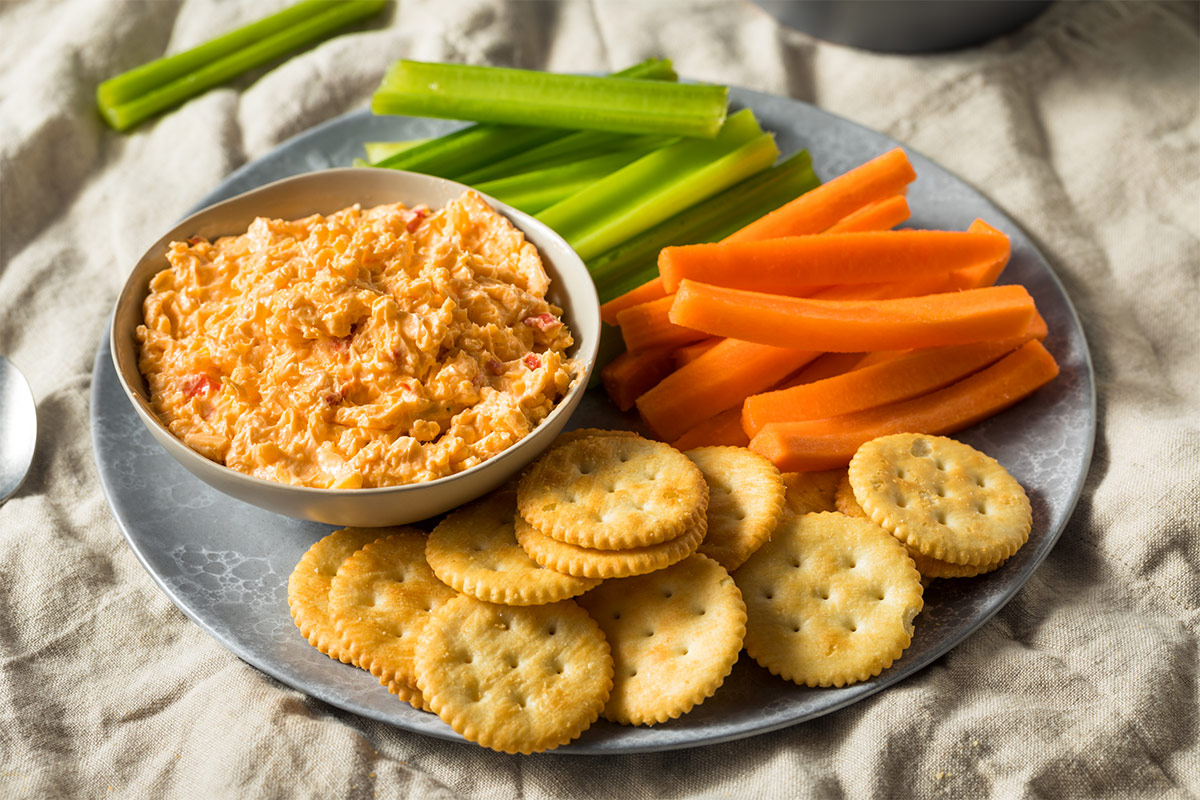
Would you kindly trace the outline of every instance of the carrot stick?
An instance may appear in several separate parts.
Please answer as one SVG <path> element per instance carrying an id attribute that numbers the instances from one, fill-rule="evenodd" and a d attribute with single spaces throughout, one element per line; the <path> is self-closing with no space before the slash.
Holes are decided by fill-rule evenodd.
<path id="1" fill-rule="evenodd" d="M 911 213 L 905 195 L 896 194 L 863 207 L 840 220 L 824 232 L 829 233 L 865 231 L 881 231 L 891 229 L 909 219 Z"/>
<path id="2" fill-rule="evenodd" d="M 949 291 L 948 285 L 949 279 L 948 274 L 934 274 L 890 282 L 855 284 L 842 284 L 816 288 L 807 294 L 797 293 L 793 296 L 803 296 L 816 299 L 837 300 L 879 300 L 909 297 L 917 297 Z"/>
<path id="3" fill-rule="evenodd" d="M 785 237 L 761 241 L 700 244 L 662 248 L 657 264 L 666 291 L 676 291 L 682 278 L 732 288 L 796 295 L 821 285 L 884 282 L 938 274 L 992 263 L 1009 252 L 1008 238 L 989 234 L 949 231 L 905 230 L 838 233 Z"/>
<path id="4" fill-rule="evenodd" d="M 677 450 L 685 451 L 698 447 L 723 445 L 743 447 L 748 446 L 750 439 L 742 428 L 739 408 L 735 406 L 697 424 L 672 443 Z"/>
<path id="5" fill-rule="evenodd" d="M 897 148 L 797 198 L 786 205 L 733 233 L 722 241 L 753 241 L 783 235 L 798 235 L 823 231 L 864 206 L 900 194 L 916 176 L 902 150 Z M 663 297 L 668 293 L 658 277 L 600 306 L 603 322 L 616 326 L 616 313 L 626 308 Z M 822 193 L 815 204 L 812 200 L 783 212 L 814 192 Z M 811 218 L 806 224 L 800 224 L 804 218 Z M 820 213 L 815 212 L 816 208 L 826 208 Z M 888 186 L 896 187 L 889 191 Z"/>
<path id="6" fill-rule="evenodd" d="M 673 348 L 708 338 L 704 333 L 692 329 L 674 325 L 669 319 L 669 311 L 673 301 L 673 294 L 666 297 L 628 308 L 618 312 L 617 320 L 627 351 L 634 352 L 659 348 Z"/>
<path id="7" fill-rule="evenodd" d="M 825 352 L 853 352 L 942 346 L 1018 336 L 1028 327 L 1034 313 L 1034 301 L 1022 285 L 1005 285 L 954 293 L 885 300 L 824 300 L 792 297 L 711 286 L 684 280 L 669 311 L 671 322 L 710 334 L 781 347 L 801 345 Z"/>
<path id="8" fill-rule="evenodd" d="M 630 410 L 639 396 L 658 383 L 674 369 L 674 363 L 669 350 L 663 349 L 636 353 L 624 352 L 601 369 L 601 381 L 607 393 L 617 407 L 623 411 Z"/>
<path id="9" fill-rule="evenodd" d="M 667 376 L 637 399 L 638 410 L 653 432 L 664 441 L 673 441 L 704 420 L 728 409 L 739 407 L 747 396 L 765 391 L 796 370 L 816 357 L 818 353 L 768 346 L 731 339 L 725 339 L 697 358 Z"/>
<path id="10" fill-rule="evenodd" d="M 1011 247 L 1007 236 L 997 229 L 978 219 L 969 227 L 968 232 L 992 235 L 1004 239 L 1005 249 L 992 261 L 972 267 L 961 268 L 951 273 L 946 291 L 980 288 L 993 285 L 1008 263 L 1011 252 Z"/>
<path id="11" fill-rule="evenodd" d="M 844 466 L 863 443 L 880 436 L 904 432 L 918 432 L 936 435 L 953 433 L 976 423 L 1014 404 L 1052 380 L 1058 373 L 1058 366 L 1048 351 L 1036 340 L 1028 343 L 991 366 L 949 386 L 930 394 L 838 417 L 767 425 L 751 441 L 750 448 L 772 460 L 782 471 L 815 471 Z"/>
<path id="12" fill-rule="evenodd" d="M 758 240 L 778 237 L 818 233 L 827 229 L 845 217 L 866 205 L 902 192 L 917 177 L 904 152 L 897 148 L 843 174 L 810 191 L 732 234 L 723 241 L 729 242 Z"/>
<path id="13" fill-rule="evenodd" d="M 788 388 L 827 379 L 857 369 L 859 364 L 868 354 L 864 353 L 825 353 L 813 361 L 785 382 L 781 388 Z"/>
<path id="14" fill-rule="evenodd" d="M 694 360 L 704 353 L 716 346 L 722 339 L 715 337 L 711 337 L 706 339 L 676 348 L 673 352 L 674 363 L 677 369 Z"/>
<path id="15" fill-rule="evenodd" d="M 917 350 L 887 361 L 814 382 L 748 397 L 743 405 L 742 423 L 747 435 L 754 436 L 767 424 L 835 417 L 927 394 L 942 388 L 993 363 L 1025 343 L 1027 336 L 1010 339 Z"/>
<path id="16" fill-rule="evenodd" d="M 603 321 L 610 325 L 618 326 L 618 314 L 625 309 L 665 297 L 668 293 L 665 289 L 660 278 L 657 277 L 642 285 L 601 305 L 601 316 Z"/>

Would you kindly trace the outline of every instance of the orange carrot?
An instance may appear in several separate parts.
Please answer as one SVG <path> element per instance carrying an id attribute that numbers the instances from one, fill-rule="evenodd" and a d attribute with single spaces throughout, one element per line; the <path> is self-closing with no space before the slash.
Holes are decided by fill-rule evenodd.
<path id="1" fill-rule="evenodd" d="M 697 358 L 667 376 L 637 399 L 636 405 L 643 418 L 657 436 L 666 441 L 673 441 L 704 420 L 728 409 L 739 407 L 747 396 L 765 391 L 818 355 L 818 353 L 773 347 L 726 338 Z"/>
<path id="2" fill-rule="evenodd" d="M 848 215 L 877 201 L 890 200 L 892 195 L 900 195 L 916 175 L 902 150 L 897 148 L 797 198 L 786 205 L 735 232 L 722 241 L 753 241 L 783 235 L 797 235 L 822 232 Z M 617 313 L 626 308 L 663 297 L 668 293 L 658 277 L 602 305 L 601 314 L 603 321 L 615 327 Z M 815 191 L 819 195 L 815 198 L 811 197 Z"/>
<path id="3" fill-rule="evenodd" d="M 856 284 L 843 284 L 821 287 L 803 295 L 798 293 L 794 296 L 807 296 L 815 299 L 838 300 L 879 300 L 909 297 L 917 297 L 949 291 L 949 274 L 933 274 L 889 282 Z"/>
<path id="4" fill-rule="evenodd" d="M 617 327 L 619 311 L 665 297 L 668 293 L 665 289 L 660 278 L 656 277 L 648 282 L 617 297 L 601 305 L 601 317 L 604 322 Z"/>
<path id="5" fill-rule="evenodd" d="M 708 338 L 704 333 L 675 325 L 669 319 L 669 311 L 673 301 L 673 294 L 663 298 L 621 310 L 617 316 L 618 324 L 627 350 L 633 352 L 661 348 L 673 348 Z"/>
<path id="6" fill-rule="evenodd" d="M 781 388 L 787 388 L 815 382 L 843 374 L 858 368 L 859 362 L 869 354 L 862 353 L 825 353 L 813 361 L 790 378 L 784 381 Z"/>
<path id="7" fill-rule="evenodd" d="M 697 424 L 672 443 L 677 450 L 685 451 L 698 447 L 723 445 L 743 447 L 748 446 L 750 439 L 742 428 L 739 408 L 735 406 Z"/>
<path id="8" fill-rule="evenodd" d="M 942 346 L 1019 336 L 1029 324 L 1035 310 L 1033 300 L 1023 286 L 1008 285 L 951 293 L 885 300 L 824 300 L 790 297 L 707 285 L 684 280 L 669 311 L 671 322 L 710 334 L 781 347 L 804 347 L 826 352 L 852 352 Z"/>
<path id="9" fill-rule="evenodd" d="M 630 410 L 639 396 L 658 383 L 674 370 L 674 363 L 669 350 L 663 349 L 635 353 L 625 352 L 601 368 L 601 381 L 609 396 L 617 407 L 623 411 Z"/>
<path id="10" fill-rule="evenodd" d="M 1025 343 L 1027 336 L 1010 339 L 911 351 L 899 357 L 819 381 L 748 397 L 743 405 L 742 424 L 748 436 L 755 436 L 764 426 L 772 423 L 819 419 L 844 415 L 930 393 L 944 387 L 993 363 Z"/>
<path id="11" fill-rule="evenodd" d="M 844 466 L 863 443 L 880 436 L 904 432 L 916 432 L 936 435 L 956 432 L 997 413 L 1029 395 L 1053 379 L 1058 373 L 1058 366 L 1048 351 L 1036 340 L 1031 341 L 986 369 L 931 394 L 833 418 L 766 425 L 751 441 L 750 448 L 770 459 L 783 471 L 815 471 Z"/>
<path id="12" fill-rule="evenodd" d="M 662 248 L 657 262 L 665 290 L 676 291 L 682 279 L 734 288 L 794 295 L 810 291 L 813 286 L 897 281 L 993 263 L 1009 251 L 1008 238 L 990 234 L 949 231 L 905 230 L 837 233 L 784 237 L 761 241 L 700 244 Z"/>
<path id="13" fill-rule="evenodd" d="M 824 231 L 848 215 L 869 204 L 904 191 L 916 176 L 904 152 L 898 147 L 843 174 L 802 195 L 727 237 L 725 242 L 746 241 L 816 233 Z"/>
<path id="14" fill-rule="evenodd" d="M 677 369 L 694 360 L 718 344 L 722 339 L 715 337 L 711 337 L 706 339 L 676 348 L 673 352 L 674 363 Z"/>
<path id="15" fill-rule="evenodd" d="M 897 194 L 867 205 L 843 218 L 825 231 L 827 233 L 888 230 L 906 221 L 910 216 L 910 209 L 904 195 Z"/>
<path id="16" fill-rule="evenodd" d="M 987 287 L 994 284 L 1008 263 L 1011 252 L 1011 247 L 1007 236 L 997 229 L 978 219 L 968 228 L 969 232 L 992 235 L 1003 239 L 1005 244 L 1003 251 L 994 260 L 972 267 L 959 268 L 950 274 L 946 290 L 962 290 Z"/>

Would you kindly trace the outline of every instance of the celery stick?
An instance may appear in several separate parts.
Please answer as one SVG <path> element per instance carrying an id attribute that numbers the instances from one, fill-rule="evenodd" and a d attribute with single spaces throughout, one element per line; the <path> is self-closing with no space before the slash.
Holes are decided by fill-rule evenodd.
<path id="1" fill-rule="evenodd" d="M 118 130 L 125 130 L 151 116 L 169 108 L 240 74 L 324 37 L 336 30 L 361 20 L 381 10 L 386 4 L 386 0 L 342 0 L 325 6 L 324 10 L 279 31 L 133 98 L 113 105 L 98 98 L 101 113 L 110 126 Z M 119 89 L 114 95 L 123 96 Z"/>
<path id="2" fill-rule="evenodd" d="M 650 154 L 592 187 L 588 191 L 546 210 L 539 218 L 569 240 L 580 237 L 590 229 L 606 225 L 607 218 L 623 214 L 625 205 L 638 201 L 638 195 L 653 193 L 662 185 L 679 178 L 684 171 L 707 163 L 752 140 L 763 132 L 752 112 L 748 109 L 730 116 L 717 137 L 712 140 L 681 139 L 674 144 Z"/>
<path id="3" fill-rule="evenodd" d="M 102 82 L 97 88 L 97 99 L 100 104 L 110 106 L 122 104 L 248 46 L 262 39 L 280 32 L 316 14 L 328 9 L 335 0 L 305 0 L 295 5 L 218 37 L 189 50 L 149 62 Z"/>
<path id="4" fill-rule="evenodd" d="M 564 136 L 562 130 L 519 126 L 472 125 L 431 140 L 423 145 L 385 159 L 374 166 L 415 171 L 463 181 L 466 176 L 490 164 L 518 153 L 533 149 Z M 674 80 L 676 76 L 669 60 L 649 59 L 617 73 L 614 77 L 654 80 Z"/>
<path id="5" fill-rule="evenodd" d="M 774 166 L 756 174 L 698 204 L 692 206 L 588 262 L 589 268 L 603 303 L 657 276 L 657 254 L 663 247 L 717 241 L 820 184 L 812 169 L 810 153 L 802 150 Z"/>
<path id="6" fill-rule="evenodd" d="M 590 187 L 543 211 L 536 216 L 564 237 L 585 260 L 599 255 L 686 208 L 771 165 L 779 154 L 771 134 L 763 134 L 751 112 L 745 110 L 732 116 L 714 141 L 686 140 L 651 153 Z"/>
<path id="7" fill-rule="evenodd" d="M 424 144 L 393 155 L 373 166 L 414 171 L 457 180 L 467 173 L 501 158 L 541 145 L 561 135 L 559 131 L 551 129 L 513 126 L 477 125 L 467 127 L 429 141 Z"/>
<path id="8" fill-rule="evenodd" d="M 639 150 L 629 150 L 605 154 L 566 164 L 491 181 L 474 184 L 475 189 L 530 214 L 534 214 L 567 197 L 574 194 L 640 157 L 653 148 L 645 147 Z"/>
<path id="9" fill-rule="evenodd" d="M 383 160 L 391 156 L 418 146 L 431 140 L 427 138 L 403 141 L 381 142 L 365 142 L 363 146 L 366 154 L 366 161 L 369 165 Z"/>
<path id="10" fill-rule="evenodd" d="M 531 171 L 567 163 L 581 157 L 588 157 L 625 150 L 648 150 L 673 143 L 677 138 L 650 135 L 634 136 L 596 131 L 580 131 L 564 135 L 560 134 L 557 138 L 539 147 L 516 154 L 506 159 L 490 164 L 460 177 L 461 182 L 472 184 L 518 175 Z"/>
<path id="11" fill-rule="evenodd" d="M 372 99 L 372 109 L 379 114 L 401 114 L 462 119 L 499 124 L 518 124 L 532 120 L 545 127 L 711 138 L 717 134 L 726 115 L 727 87 L 720 86 L 559 74 L 507 68 L 401 60 L 392 66 Z"/>

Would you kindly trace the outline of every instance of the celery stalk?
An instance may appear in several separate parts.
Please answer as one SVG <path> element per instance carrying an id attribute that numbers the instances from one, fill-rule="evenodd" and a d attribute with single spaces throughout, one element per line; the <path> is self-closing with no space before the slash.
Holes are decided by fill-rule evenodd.
<path id="1" fill-rule="evenodd" d="M 727 87 L 548 73 L 531 70 L 400 60 L 391 67 L 371 100 L 374 113 L 466 119 L 497 124 L 519 124 L 532 120 L 545 127 L 712 138 L 719 131 L 726 115 Z"/>
<path id="2" fill-rule="evenodd" d="M 202 55 L 183 54 L 167 66 L 155 68 L 153 63 L 137 70 L 133 77 L 119 76 L 97 90 L 97 102 L 102 115 L 111 127 L 123 131 L 152 116 L 251 69 L 322 38 L 339 29 L 377 13 L 386 5 L 386 0 L 340 0 L 339 2 L 305 5 L 306 18 L 285 25 L 276 17 L 254 23 L 250 27 L 275 19 L 279 30 L 268 35 L 256 34 L 248 44 L 219 57 L 212 55 L 221 52 L 232 42 L 239 43 L 244 38 L 230 34 L 224 43 L 205 52 L 203 45 L 196 49 Z M 152 81 L 156 77 L 164 81 L 155 86 Z M 268 24 L 262 31 L 272 29 Z"/>
<path id="3" fill-rule="evenodd" d="M 764 134 L 748 108 L 731 116 L 714 140 L 685 140 L 653 152 L 582 191 L 539 213 L 537 217 L 564 237 L 586 262 L 692 205 L 771 165 L 779 154 L 771 134 Z"/>
<path id="4" fill-rule="evenodd" d="M 724 191 L 690 207 L 588 262 L 588 266 L 603 303 L 644 283 L 657 275 L 657 256 L 662 247 L 718 241 L 820 184 L 812 169 L 809 152 L 802 150 L 781 162 L 746 179 Z"/>
<path id="5" fill-rule="evenodd" d="M 363 146 L 366 156 L 366 163 L 370 164 L 381 161 L 391 156 L 418 146 L 430 141 L 430 139 L 416 139 L 404 141 L 378 142 L 365 142 Z"/>
<path id="6" fill-rule="evenodd" d="M 561 132 L 551 129 L 514 126 L 473 125 L 430 140 L 424 144 L 393 155 L 372 166 L 413 171 L 456 180 L 468 173 L 494 161 L 525 150 L 537 147 L 560 136 Z"/>
<path id="7" fill-rule="evenodd" d="M 500 179 L 567 163 L 581 157 L 586 158 L 612 152 L 628 150 L 649 150 L 672 143 L 676 138 L 650 135 L 634 136 L 596 131 L 580 131 L 560 136 L 544 145 L 516 154 L 506 159 L 492 163 L 461 177 L 462 182 L 472 184 Z"/>
<path id="8" fill-rule="evenodd" d="M 304 0 L 295 5 L 218 37 L 189 50 L 149 62 L 102 82 L 97 88 L 98 103 L 111 106 L 122 104 L 257 42 L 262 39 L 280 32 L 330 7 L 332 0 Z"/>
<path id="9" fill-rule="evenodd" d="M 459 180 L 488 165 L 518 153 L 533 149 L 564 136 L 563 131 L 557 129 L 488 125 L 468 126 L 381 161 L 373 166 L 414 171 Z M 614 77 L 651 80 L 676 80 L 670 60 L 650 59 L 614 74 Z"/>
<path id="10" fill-rule="evenodd" d="M 583 160 L 486 182 L 473 184 L 477 190 L 530 214 L 534 214 L 567 197 L 574 194 L 642 156 L 652 148 L 645 147 L 639 150 L 630 150 L 604 154 Z"/>

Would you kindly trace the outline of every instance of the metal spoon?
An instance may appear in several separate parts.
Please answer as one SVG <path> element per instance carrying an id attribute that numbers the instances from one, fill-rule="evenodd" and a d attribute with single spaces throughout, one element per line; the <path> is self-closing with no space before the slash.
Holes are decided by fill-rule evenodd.
<path id="1" fill-rule="evenodd" d="M 10 360 L 0 354 L 0 504 L 4 503 L 19 489 L 27 474 L 33 458 L 37 430 L 36 407 L 32 392 L 24 376 Z"/>

